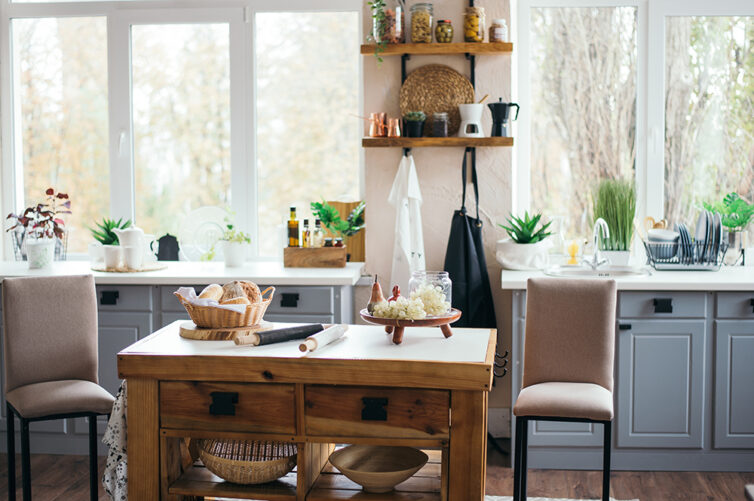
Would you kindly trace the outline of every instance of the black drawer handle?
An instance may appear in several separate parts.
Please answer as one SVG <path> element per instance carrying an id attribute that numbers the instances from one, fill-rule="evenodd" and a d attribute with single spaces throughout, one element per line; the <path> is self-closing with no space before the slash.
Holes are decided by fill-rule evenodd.
<path id="1" fill-rule="evenodd" d="M 619 324 L 619 330 L 630 330 L 632 329 L 632 325 L 630 324 Z"/>
<path id="2" fill-rule="evenodd" d="M 235 416 L 235 406 L 238 402 L 238 392 L 213 392 L 209 394 L 213 400 L 209 407 L 209 413 L 212 415 L 224 415 Z"/>
<path id="3" fill-rule="evenodd" d="M 754 299 L 753 297 L 750 301 L 750 305 L 752 308 L 752 313 L 754 313 Z"/>
<path id="4" fill-rule="evenodd" d="M 362 421 L 387 421 L 387 411 L 385 408 L 388 403 L 388 398 L 375 398 L 365 397 L 361 399 L 364 405 L 362 412 Z"/>
<path id="5" fill-rule="evenodd" d="M 280 306 L 283 307 L 293 307 L 293 308 L 297 307 L 299 299 L 299 293 L 281 293 L 281 299 Z"/>
<path id="6" fill-rule="evenodd" d="M 672 299 L 668 298 L 664 298 L 660 299 L 656 297 L 653 301 L 654 307 L 654 313 L 673 313 Z"/>
<path id="7" fill-rule="evenodd" d="M 100 300 L 100 305 L 116 305 L 119 297 L 119 291 L 101 291 Z"/>

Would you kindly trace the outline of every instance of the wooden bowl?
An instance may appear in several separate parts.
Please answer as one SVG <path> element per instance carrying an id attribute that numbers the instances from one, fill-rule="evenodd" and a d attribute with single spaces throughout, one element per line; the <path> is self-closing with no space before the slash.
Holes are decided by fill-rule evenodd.
<path id="1" fill-rule="evenodd" d="M 390 492 L 398 484 L 408 479 L 428 462 L 428 457 L 423 451 L 409 447 L 391 446 L 352 445 L 331 453 L 329 458 L 330 462 L 349 479 L 362 486 L 365 492 L 376 493 Z"/>

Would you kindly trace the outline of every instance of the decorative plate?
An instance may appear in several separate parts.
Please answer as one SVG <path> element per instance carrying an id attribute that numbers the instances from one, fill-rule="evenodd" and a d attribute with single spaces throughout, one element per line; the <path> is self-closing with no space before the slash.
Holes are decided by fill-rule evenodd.
<path id="1" fill-rule="evenodd" d="M 460 125 L 460 116 L 458 105 L 463 104 L 474 103 L 474 87 L 466 77 L 449 67 L 444 65 L 431 64 L 420 67 L 409 74 L 400 91 L 400 110 L 402 116 L 411 111 L 422 111 L 428 116 L 425 125 L 425 137 L 431 129 L 432 117 L 433 113 L 440 112 L 448 112 L 448 135 L 453 136 L 457 133 Z"/>
<path id="2" fill-rule="evenodd" d="M 212 206 L 204 206 L 190 212 L 183 220 L 178 232 L 178 238 L 181 250 L 189 261 L 198 261 L 202 255 L 209 251 L 216 242 L 222 237 L 225 226 L 225 219 L 228 214 L 223 208 Z"/>

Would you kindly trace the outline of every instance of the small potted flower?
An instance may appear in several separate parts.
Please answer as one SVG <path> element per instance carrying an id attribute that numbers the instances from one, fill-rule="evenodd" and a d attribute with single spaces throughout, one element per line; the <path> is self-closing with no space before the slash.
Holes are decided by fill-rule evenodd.
<path id="1" fill-rule="evenodd" d="M 251 239 L 249 234 L 236 229 L 233 223 L 232 217 L 233 215 L 232 211 L 228 210 L 228 214 L 225 218 L 225 228 L 222 235 L 209 250 L 200 257 L 201 261 L 213 261 L 216 255 L 216 247 L 218 242 L 222 242 L 222 250 L 226 267 L 242 267 L 246 258 L 247 250 L 247 245 L 251 243 Z"/>
<path id="2" fill-rule="evenodd" d="M 406 137 L 422 137 L 423 135 L 424 124 L 426 119 L 426 114 L 421 111 L 410 111 L 404 115 L 404 129 L 406 133 Z"/>
<path id="3" fill-rule="evenodd" d="M 12 212 L 6 217 L 16 222 L 6 231 L 13 231 L 20 227 L 25 231 L 23 236 L 29 268 L 34 269 L 45 268 L 51 265 L 54 257 L 55 245 L 55 238 L 63 239 L 66 224 L 58 216 L 62 214 L 71 214 L 71 203 L 67 194 L 57 192 L 52 188 L 48 188 L 45 193 L 46 200 L 34 206 L 26 208 L 20 216 Z"/>
<path id="4" fill-rule="evenodd" d="M 542 213 L 531 216 L 526 211 L 524 217 L 520 218 L 511 214 L 507 219 L 508 225 L 497 224 L 507 232 L 509 238 L 497 241 L 496 259 L 505 269 L 518 270 L 534 270 L 546 268 L 548 261 L 548 252 L 553 243 L 548 238 L 552 233 L 547 231 L 552 222 L 541 223 Z"/>

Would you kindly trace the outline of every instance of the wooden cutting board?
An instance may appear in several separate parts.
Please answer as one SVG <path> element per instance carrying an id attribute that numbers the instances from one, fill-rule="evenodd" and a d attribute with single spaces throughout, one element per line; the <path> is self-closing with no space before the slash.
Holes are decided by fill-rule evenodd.
<path id="1" fill-rule="evenodd" d="M 193 322 L 189 321 L 185 322 L 180 325 L 179 333 L 181 337 L 189 339 L 200 340 L 233 340 L 238 337 L 245 336 L 257 332 L 273 329 L 273 324 L 263 320 L 261 323 L 253 326 L 229 328 L 201 328 L 196 326 Z"/>

